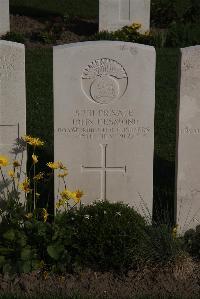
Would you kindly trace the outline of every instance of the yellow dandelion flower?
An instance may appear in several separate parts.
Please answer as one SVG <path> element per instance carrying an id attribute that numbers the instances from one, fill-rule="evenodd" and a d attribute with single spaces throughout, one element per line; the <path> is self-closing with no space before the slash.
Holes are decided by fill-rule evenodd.
<path id="1" fill-rule="evenodd" d="M 144 34 L 144 36 L 150 36 L 151 35 L 150 31 L 146 31 Z"/>
<path id="2" fill-rule="evenodd" d="M 68 174 L 68 172 L 67 171 L 63 171 L 63 172 L 58 174 L 58 177 L 63 178 L 67 176 Z"/>
<path id="3" fill-rule="evenodd" d="M 53 170 L 59 169 L 59 162 L 50 162 L 46 164 L 47 166 Z"/>
<path id="4" fill-rule="evenodd" d="M 32 180 L 40 180 L 44 178 L 44 172 L 40 172 L 32 178 L 34 179 Z"/>
<path id="5" fill-rule="evenodd" d="M 33 164 L 39 163 L 38 162 L 38 155 L 37 157 L 34 153 L 32 156 Z"/>
<path id="6" fill-rule="evenodd" d="M 33 215 L 32 213 L 29 213 L 25 215 L 25 218 L 30 219 L 34 216 Z"/>
<path id="7" fill-rule="evenodd" d="M 81 200 L 81 198 L 84 194 L 82 191 L 78 190 L 74 192 L 72 192 L 71 196 L 72 194 L 71 198 L 77 203 L 79 203 Z"/>
<path id="8" fill-rule="evenodd" d="M 0 155 L 0 167 L 4 166 L 4 167 L 8 165 L 9 163 L 9 161 L 7 157 L 2 155 Z"/>
<path id="9" fill-rule="evenodd" d="M 31 191 L 30 186 L 30 181 L 27 177 L 23 182 L 19 184 L 19 188 L 26 193 L 29 193 Z"/>
<path id="10" fill-rule="evenodd" d="M 39 138 L 33 137 L 29 135 L 26 135 L 21 138 L 30 145 L 36 147 L 43 146 L 44 144 L 44 142 Z"/>
<path id="11" fill-rule="evenodd" d="M 58 209 L 63 206 L 65 205 L 66 201 L 65 199 L 59 199 L 56 203 L 56 208 Z"/>
<path id="12" fill-rule="evenodd" d="M 69 200 L 71 197 L 72 199 L 72 192 L 70 190 L 66 189 L 64 189 L 60 194 L 62 199 Z"/>
<path id="13" fill-rule="evenodd" d="M 172 230 L 172 236 L 174 239 L 177 238 L 178 226 L 179 225 L 175 225 L 175 226 Z"/>
<path id="14" fill-rule="evenodd" d="M 63 165 L 64 164 L 60 161 L 56 162 L 59 164 L 59 169 L 66 170 L 67 172 L 67 167 Z"/>
<path id="15" fill-rule="evenodd" d="M 31 140 L 27 142 L 28 144 L 35 147 L 39 147 L 44 145 L 44 142 L 38 138 L 33 138 L 35 137 L 31 138 Z"/>
<path id="16" fill-rule="evenodd" d="M 134 23 L 130 26 L 134 29 L 139 29 L 143 26 L 139 23 Z"/>
<path id="17" fill-rule="evenodd" d="M 14 162 L 13 160 L 13 167 L 16 168 L 22 165 L 18 162 L 20 161 L 15 160 Z"/>
<path id="18" fill-rule="evenodd" d="M 49 215 L 46 209 L 44 208 L 42 208 L 42 213 L 43 221 L 46 222 Z"/>
<path id="19" fill-rule="evenodd" d="M 7 173 L 9 177 L 14 178 L 15 178 L 15 172 L 13 170 L 9 170 Z"/>
<path id="20" fill-rule="evenodd" d="M 33 138 L 29 135 L 25 135 L 22 137 L 22 141 L 23 140 L 26 142 L 31 142 L 29 141 Z"/>

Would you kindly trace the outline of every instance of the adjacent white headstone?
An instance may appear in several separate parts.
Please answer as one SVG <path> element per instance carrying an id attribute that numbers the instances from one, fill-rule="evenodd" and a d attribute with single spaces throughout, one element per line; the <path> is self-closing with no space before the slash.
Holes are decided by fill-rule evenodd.
<path id="1" fill-rule="evenodd" d="M 6 155 L 12 160 L 16 158 L 20 161 L 22 156 L 20 148 L 16 146 L 16 141 L 22 136 L 26 134 L 26 105 L 25 82 L 25 49 L 24 45 L 17 43 L 6 41 L 1 40 L 0 43 L 0 154 Z M 22 170 L 25 171 L 26 159 L 24 152 L 24 163 L 22 166 Z M 16 157 L 16 151 L 19 150 L 19 153 Z"/>
<path id="2" fill-rule="evenodd" d="M 97 200 L 122 201 L 138 208 L 140 212 L 148 208 L 150 215 L 152 211 L 153 189 L 153 165 L 154 131 L 155 73 L 155 51 L 153 47 L 130 43 L 101 41 L 99 42 L 88 42 L 54 47 L 54 148 L 55 160 L 61 160 L 69 168 L 69 175 L 67 181 L 69 188 L 73 190 L 79 188 L 86 192 L 82 202 L 87 204 Z M 55 175 L 55 194 L 65 186 L 59 186 L 58 177 Z"/>
<path id="3" fill-rule="evenodd" d="M 0 36 L 5 34 L 10 31 L 10 24 L 9 7 L 9 0 L 0 0 Z"/>
<path id="4" fill-rule="evenodd" d="M 200 161 L 199 157 L 200 153 L 200 46 L 195 46 L 181 49 L 180 93 L 180 101 L 178 113 L 178 117 L 179 121 L 178 126 L 177 159 L 177 222 L 180 226 L 181 232 L 184 232 L 190 228 L 193 228 L 200 224 Z"/>
<path id="5" fill-rule="evenodd" d="M 144 33 L 145 32 L 150 30 L 150 10 L 151 0 L 99 0 L 99 31 L 114 31 L 120 29 L 125 26 L 134 23 L 140 23 L 142 26 L 140 31 Z"/>

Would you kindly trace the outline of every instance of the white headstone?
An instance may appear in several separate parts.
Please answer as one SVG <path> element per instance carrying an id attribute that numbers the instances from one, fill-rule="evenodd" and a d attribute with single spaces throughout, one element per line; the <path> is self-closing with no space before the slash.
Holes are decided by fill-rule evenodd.
<path id="1" fill-rule="evenodd" d="M 54 47 L 54 128 L 55 132 L 54 139 L 55 160 L 61 160 L 69 169 L 69 176 L 67 180 L 69 188 L 73 190 L 79 188 L 86 192 L 82 202 L 87 204 L 97 200 L 122 201 L 138 208 L 142 213 L 142 206 L 146 205 L 151 215 L 152 210 L 153 188 L 153 159 L 154 137 L 155 67 L 155 51 L 153 47 L 130 43 L 118 42 L 100 41 L 98 42 L 88 42 Z M 59 186 L 57 176 L 55 176 L 55 189 L 56 195 Z"/>
<path id="2" fill-rule="evenodd" d="M 150 30 L 150 10 L 151 0 L 99 0 L 99 31 L 115 31 L 127 25 L 131 25 L 133 23 L 140 23 L 142 26 L 140 31 L 144 33 L 145 32 Z"/>
<path id="3" fill-rule="evenodd" d="M 14 154 L 12 150 L 16 150 L 16 142 L 21 136 L 26 134 L 26 105 L 25 82 L 25 49 L 24 45 L 18 43 L 0 40 L 0 45 L 0 154 L 6 155 L 12 160 L 16 158 L 15 152 Z M 24 152 L 24 163 L 22 166 L 22 170 L 25 171 L 26 159 Z M 21 157 L 21 153 L 19 153 L 17 158 L 20 162 Z"/>
<path id="4" fill-rule="evenodd" d="M 10 31 L 10 24 L 9 7 L 9 0 L 0 0 L 0 36 L 5 34 Z"/>
<path id="5" fill-rule="evenodd" d="M 199 161 L 200 145 L 200 46 L 195 46 L 181 49 L 180 93 L 180 100 L 178 114 L 179 121 L 178 126 L 177 159 L 177 223 L 179 224 L 181 232 L 183 232 L 200 224 L 200 165 Z"/>

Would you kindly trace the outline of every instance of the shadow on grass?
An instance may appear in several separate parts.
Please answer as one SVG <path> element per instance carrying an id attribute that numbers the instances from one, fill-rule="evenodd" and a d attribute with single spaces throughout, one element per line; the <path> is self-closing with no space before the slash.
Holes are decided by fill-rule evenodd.
<path id="1" fill-rule="evenodd" d="M 98 32 L 98 22 L 94 22 L 83 20 L 77 19 L 73 24 L 69 26 L 70 31 L 71 31 L 78 35 L 82 35 L 89 36 L 93 35 Z"/>
<path id="2" fill-rule="evenodd" d="M 175 162 L 165 160 L 155 154 L 154 159 L 154 201 L 153 218 L 156 223 L 165 223 L 170 225 L 174 225 L 174 209 L 175 175 Z"/>
<path id="3" fill-rule="evenodd" d="M 39 8 L 23 6 L 20 6 L 10 5 L 10 10 L 11 14 L 26 15 L 26 16 L 35 17 L 48 17 L 52 16 L 53 17 L 58 16 L 62 16 L 62 14 L 58 12 L 53 12 L 52 10 L 48 10 Z"/>

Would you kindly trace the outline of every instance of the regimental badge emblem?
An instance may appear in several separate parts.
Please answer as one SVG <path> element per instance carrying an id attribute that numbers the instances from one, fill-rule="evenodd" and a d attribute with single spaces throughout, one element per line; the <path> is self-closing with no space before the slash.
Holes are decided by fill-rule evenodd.
<path id="1" fill-rule="evenodd" d="M 86 96 L 90 99 L 97 103 L 102 104 L 109 104 L 122 97 L 126 91 L 128 84 L 128 77 L 126 72 L 122 65 L 116 61 L 108 58 L 100 58 L 102 59 L 97 59 L 91 62 L 84 70 L 81 77 L 82 83 L 82 88 Z"/>

